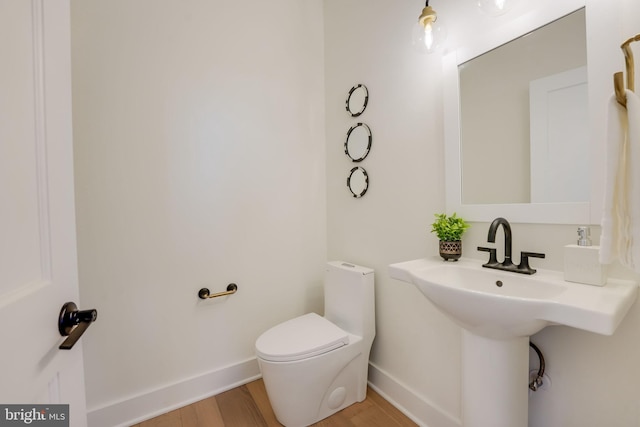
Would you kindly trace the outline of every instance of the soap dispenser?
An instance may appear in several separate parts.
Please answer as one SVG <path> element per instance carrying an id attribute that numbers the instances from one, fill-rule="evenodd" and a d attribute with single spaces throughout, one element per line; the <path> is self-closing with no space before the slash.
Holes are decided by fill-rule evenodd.
<path id="1" fill-rule="evenodd" d="M 590 236 L 590 227 L 582 226 L 577 229 L 578 237 L 577 244 L 566 245 L 564 251 L 564 280 L 579 283 L 599 286 L 603 286 L 606 282 L 606 267 L 599 262 L 599 246 L 593 246 Z"/>

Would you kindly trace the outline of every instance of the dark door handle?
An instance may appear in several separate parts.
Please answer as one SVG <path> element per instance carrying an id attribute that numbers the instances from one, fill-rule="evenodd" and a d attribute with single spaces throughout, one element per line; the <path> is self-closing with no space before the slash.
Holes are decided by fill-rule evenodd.
<path id="1" fill-rule="evenodd" d="M 69 350 L 74 346 L 77 341 L 87 329 L 97 318 L 97 310 L 94 309 L 79 311 L 75 303 L 71 302 L 67 302 L 62 307 L 58 321 L 58 327 L 59 331 L 62 336 L 67 336 L 67 338 L 59 347 L 59 349 Z"/>

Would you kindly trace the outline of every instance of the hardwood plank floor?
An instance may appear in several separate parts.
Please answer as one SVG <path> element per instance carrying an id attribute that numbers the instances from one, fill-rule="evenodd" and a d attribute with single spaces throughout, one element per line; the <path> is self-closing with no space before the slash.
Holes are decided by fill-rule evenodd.
<path id="1" fill-rule="evenodd" d="M 282 425 L 277 421 L 269 403 L 263 381 L 260 379 L 217 395 L 132 426 L 133 427 L 278 427 Z M 368 388 L 366 400 L 350 406 L 327 418 L 313 425 L 317 427 L 405 427 L 417 425 L 374 391 Z"/>

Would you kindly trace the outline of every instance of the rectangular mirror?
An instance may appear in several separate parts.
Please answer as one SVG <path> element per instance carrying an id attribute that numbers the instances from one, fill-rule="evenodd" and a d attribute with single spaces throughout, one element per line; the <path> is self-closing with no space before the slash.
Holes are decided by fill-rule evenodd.
<path id="1" fill-rule="evenodd" d="M 473 221 L 489 221 L 498 216 L 504 216 L 515 222 L 546 223 L 589 223 L 590 209 L 589 175 L 591 170 L 588 112 L 585 9 L 581 8 L 500 46 L 489 46 L 485 52 L 470 59 L 462 58 L 458 51 L 444 57 L 445 77 L 445 116 L 447 209 Z"/>

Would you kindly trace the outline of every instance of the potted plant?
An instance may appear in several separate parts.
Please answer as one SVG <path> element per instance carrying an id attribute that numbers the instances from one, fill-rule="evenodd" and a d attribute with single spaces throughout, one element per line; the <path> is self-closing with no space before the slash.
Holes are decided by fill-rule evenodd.
<path id="1" fill-rule="evenodd" d="M 440 256 L 447 261 L 450 260 L 456 261 L 461 257 L 462 251 L 462 245 L 461 238 L 465 231 L 469 228 L 469 224 L 463 219 L 459 217 L 454 212 L 450 217 L 443 213 L 441 214 L 435 214 L 436 219 L 432 226 L 431 232 L 435 232 L 439 239 L 439 248 Z"/>

